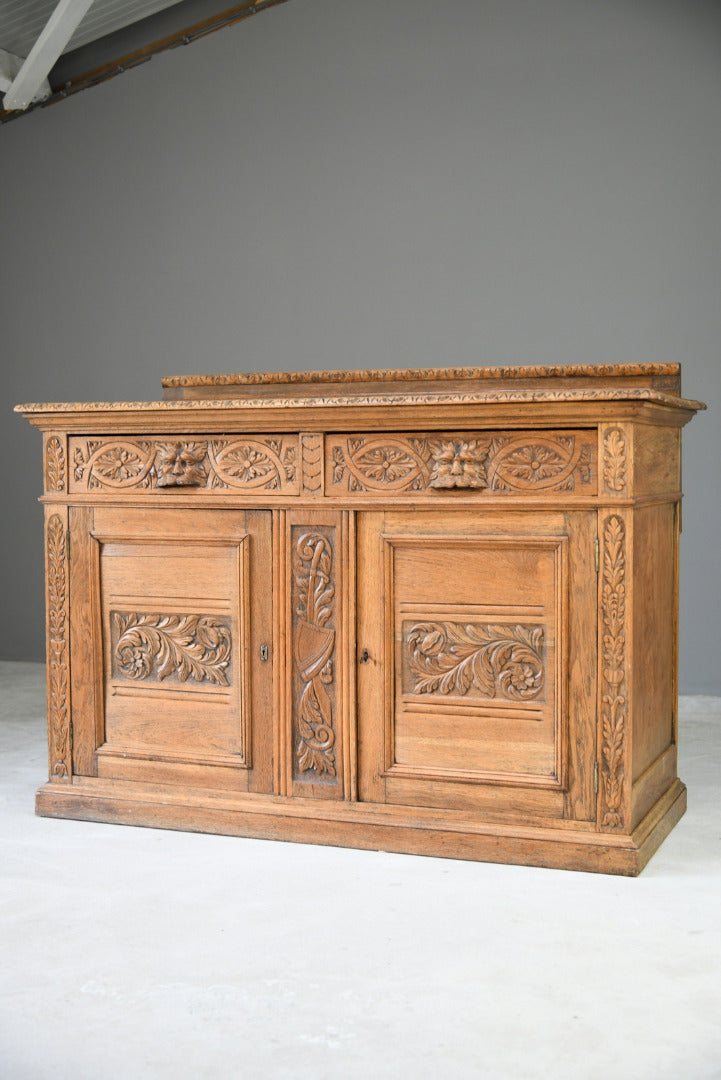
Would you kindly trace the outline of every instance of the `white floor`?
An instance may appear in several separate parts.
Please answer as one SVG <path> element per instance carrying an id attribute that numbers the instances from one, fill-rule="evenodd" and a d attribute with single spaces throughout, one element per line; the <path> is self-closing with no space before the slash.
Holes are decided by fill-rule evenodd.
<path id="1" fill-rule="evenodd" d="M 709 1080 L 721 1078 L 721 698 L 682 698 L 680 774 L 689 786 L 689 812 L 637 880 L 35 818 L 33 792 L 45 776 L 44 668 L 38 664 L 0 663 L 1 842 L 0 1080 L 194 1080 L 198 1078 L 319 1080 L 488 1078 L 492 1080 Z"/>

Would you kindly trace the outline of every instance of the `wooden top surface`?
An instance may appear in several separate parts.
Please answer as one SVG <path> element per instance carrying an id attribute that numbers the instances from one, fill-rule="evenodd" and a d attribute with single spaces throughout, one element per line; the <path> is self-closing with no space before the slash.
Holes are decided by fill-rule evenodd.
<path id="1" fill-rule="evenodd" d="M 369 393 L 371 385 L 383 393 L 395 388 L 400 392 L 416 389 L 430 393 L 453 386 L 467 390 L 474 387 L 480 390 L 500 386 L 510 388 L 598 386 L 600 380 L 606 385 L 646 386 L 680 393 L 680 364 L 626 364 L 431 368 L 377 369 L 181 375 L 164 377 L 161 381 L 165 398 L 236 396 L 239 387 L 244 395 L 249 392 L 262 396 L 279 393 L 285 387 L 302 396 L 320 391 L 327 394 L 336 390 L 341 394 Z"/>
<path id="2" fill-rule="evenodd" d="M 208 415 L 221 413 L 246 414 L 298 410 L 306 415 L 308 410 L 403 410 L 441 406 L 491 407 L 545 403 L 589 405 L 595 402 L 651 403 L 691 413 L 706 407 L 700 402 L 680 397 L 680 365 L 659 363 L 526 367 L 400 369 L 181 376 L 163 378 L 164 397 L 162 401 L 67 403 L 29 403 L 16 406 L 16 410 L 35 423 L 55 415 L 59 423 L 85 415 L 134 416 Z"/>
<path id="3" fill-rule="evenodd" d="M 681 372 L 681 364 L 572 364 L 568 365 L 505 367 L 435 367 L 367 368 L 326 372 L 239 372 L 226 375 L 169 375 L 160 380 L 163 388 L 277 386 L 284 383 L 300 386 L 311 383 L 323 386 L 334 383 L 342 383 L 345 388 L 352 382 L 363 382 L 366 387 L 369 382 L 453 382 L 509 380 L 514 381 L 536 379 L 559 381 L 565 379 L 644 379 L 654 386 L 663 386 L 677 390 Z"/>

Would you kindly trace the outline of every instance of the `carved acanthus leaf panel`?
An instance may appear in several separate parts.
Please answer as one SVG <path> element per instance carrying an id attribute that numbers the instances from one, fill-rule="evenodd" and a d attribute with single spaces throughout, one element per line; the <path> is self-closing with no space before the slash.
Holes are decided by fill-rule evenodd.
<path id="1" fill-rule="evenodd" d="M 512 700 L 537 700 L 544 690 L 544 629 L 541 625 L 499 624 L 484 624 L 467 622 L 434 621 L 402 625 L 406 661 L 410 678 L 409 692 L 416 694 L 470 695 L 491 698 L 498 696 Z"/>
<path id="2" fill-rule="evenodd" d="M 628 460 L 625 436 L 619 428 L 611 428 L 605 434 L 603 440 L 603 476 L 605 488 L 609 491 L 618 494 L 625 493 L 627 485 L 628 465 Z"/>
<path id="3" fill-rule="evenodd" d="M 626 537 L 624 522 L 617 514 L 606 518 L 603 531 L 603 576 L 601 593 L 603 629 L 602 642 L 602 673 L 603 683 L 601 721 L 602 828 L 623 829 L 625 820 L 624 809 L 626 720 L 627 710 L 626 683 Z"/>
<path id="4" fill-rule="evenodd" d="M 331 530 L 310 530 L 294 528 L 292 597 L 294 614 L 293 632 L 294 657 L 297 682 L 293 697 L 294 741 L 295 750 L 294 773 L 296 779 L 314 780 L 307 774 L 316 773 L 315 779 L 336 782 L 337 771 L 335 751 L 336 735 L 334 721 L 335 696 L 333 662 L 336 635 L 333 625 L 335 590 Z"/>
<path id="5" fill-rule="evenodd" d="M 113 674 L 139 681 L 155 678 L 161 681 L 172 675 L 184 683 L 190 678 L 198 682 L 208 681 L 219 686 L 229 686 L 229 669 L 232 645 L 230 627 L 216 617 L 207 615 L 147 614 L 113 612 L 110 615 L 113 646 Z"/>
<path id="6" fill-rule="evenodd" d="M 70 779 L 72 768 L 71 757 L 69 698 L 69 681 L 66 530 L 61 517 L 55 513 L 49 520 L 47 530 L 47 602 L 48 606 L 47 633 L 49 758 L 51 779 L 64 780 Z"/>
<path id="7" fill-rule="evenodd" d="M 45 449 L 45 487 L 48 492 L 61 492 L 65 490 L 66 484 L 66 458 L 63 444 L 59 436 L 51 436 L 47 441 Z"/>
<path id="8" fill-rule="evenodd" d="M 247 492 L 297 494 L 297 436 L 255 436 L 248 437 L 205 439 L 175 437 L 161 440 L 126 438 L 85 440 L 73 439 L 73 477 L 77 490 L 123 490 L 179 487 L 237 489 Z"/>
<path id="9" fill-rule="evenodd" d="M 470 489 L 495 493 L 527 494 L 588 489 L 589 495 L 594 492 L 593 444 L 580 433 L 488 433 L 481 435 L 463 434 L 443 436 L 329 436 L 329 490 L 356 492 L 412 493 L 430 489 Z"/>

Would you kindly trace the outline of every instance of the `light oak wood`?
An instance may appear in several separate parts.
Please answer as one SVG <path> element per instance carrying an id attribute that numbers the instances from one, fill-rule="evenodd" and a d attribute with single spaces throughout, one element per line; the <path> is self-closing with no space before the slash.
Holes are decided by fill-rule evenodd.
<path id="1" fill-rule="evenodd" d="M 679 365 L 608 365 L 602 368 L 448 369 L 183 377 L 164 379 L 164 402 L 18 406 L 44 436 L 50 781 L 37 794 L 42 814 L 616 873 L 637 874 L 685 808 L 685 789 L 676 774 L 676 690 L 680 429 L 702 404 L 681 398 Z"/>

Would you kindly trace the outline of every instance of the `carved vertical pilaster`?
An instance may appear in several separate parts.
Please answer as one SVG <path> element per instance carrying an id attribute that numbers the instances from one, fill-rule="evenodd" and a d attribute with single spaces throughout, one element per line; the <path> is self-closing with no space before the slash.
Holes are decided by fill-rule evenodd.
<path id="1" fill-rule="evenodd" d="M 334 529 L 326 526 L 305 527 L 295 526 L 291 529 L 293 648 L 294 671 L 292 703 L 293 723 L 293 778 L 295 782 L 330 785 L 338 785 L 339 763 L 337 753 L 335 662 L 336 632 L 336 607 Z"/>
<path id="2" fill-rule="evenodd" d="M 44 460 L 44 481 L 45 491 L 49 493 L 64 492 L 67 488 L 65 436 L 51 434 L 46 438 Z"/>
<path id="3" fill-rule="evenodd" d="M 602 491 L 608 495 L 622 497 L 629 495 L 631 462 L 629 433 L 622 426 L 614 425 L 601 429 Z"/>
<path id="4" fill-rule="evenodd" d="M 626 806 L 628 721 L 627 596 L 627 532 L 624 520 L 617 514 L 610 514 L 603 520 L 602 537 L 601 622 L 601 698 L 599 742 L 600 750 L 599 820 L 601 828 L 609 830 L 623 830 L 626 823 Z"/>
<path id="5" fill-rule="evenodd" d="M 59 514 L 53 513 L 47 521 L 46 540 L 47 636 L 47 668 L 49 767 L 50 779 L 56 781 L 70 781 L 72 773 L 69 692 L 69 663 L 67 585 L 67 535 L 65 523 Z"/>
<path id="6" fill-rule="evenodd" d="M 301 449 L 301 481 L 303 494 L 309 494 L 322 495 L 324 490 L 324 472 L 323 468 L 324 444 L 323 434 L 304 433 L 300 435 Z"/>

